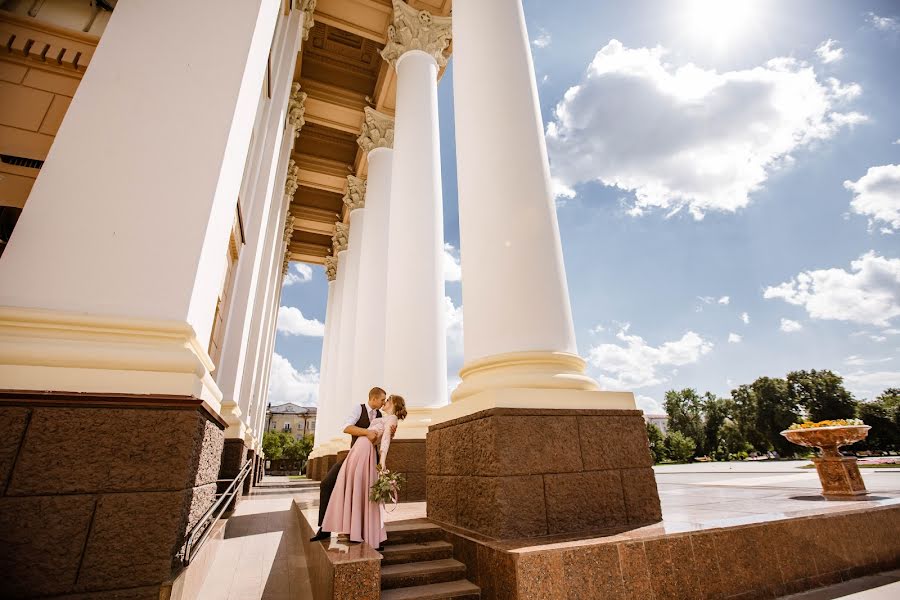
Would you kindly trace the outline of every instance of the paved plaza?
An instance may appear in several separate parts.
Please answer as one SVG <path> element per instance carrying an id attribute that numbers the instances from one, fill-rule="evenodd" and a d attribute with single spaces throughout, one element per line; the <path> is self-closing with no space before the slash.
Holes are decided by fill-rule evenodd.
<path id="1" fill-rule="evenodd" d="M 815 470 L 801 468 L 808 461 L 760 461 L 656 466 L 655 470 L 663 509 L 663 523 L 634 531 L 635 538 L 659 532 L 672 533 L 753 523 L 845 510 L 849 507 L 874 507 L 900 503 L 900 468 L 862 469 L 863 476 L 870 493 L 866 500 L 848 501 L 825 501 L 818 495 L 819 483 Z M 201 600 L 247 600 L 251 599 L 294 600 L 312 598 L 299 525 L 290 510 L 292 501 L 297 501 L 308 520 L 315 517 L 318 501 L 318 486 L 310 482 L 291 482 L 285 477 L 268 477 L 238 507 L 227 526 L 222 544 L 203 587 Z M 798 600 L 830 600 L 840 598 L 859 600 L 883 600 L 900 597 L 900 572 L 895 571 L 862 578 L 789 597 Z M 426 507 L 424 501 L 400 504 L 387 518 L 391 521 L 424 518 Z"/>

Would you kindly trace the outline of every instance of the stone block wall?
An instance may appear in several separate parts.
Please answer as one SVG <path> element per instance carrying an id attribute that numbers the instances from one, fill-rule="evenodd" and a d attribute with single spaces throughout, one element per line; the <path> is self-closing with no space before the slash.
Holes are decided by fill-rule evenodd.
<path id="1" fill-rule="evenodd" d="M 401 487 L 399 501 L 404 502 L 414 502 L 426 500 L 425 489 L 426 474 L 425 473 L 426 441 L 413 439 L 394 439 L 391 443 L 386 462 L 389 469 L 395 472 L 402 473 L 405 478 L 405 484 Z"/>
<path id="2" fill-rule="evenodd" d="M 644 421 L 639 410 L 573 410 L 491 409 L 432 426 L 427 437 L 427 488 L 428 516 L 431 520 L 495 539 L 506 539 L 570 533 L 586 533 L 620 527 L 632 527 L 661 520 L 661 512 Z"/>
<path id="3" fill-rule="evenodd" d="M 7 394 L 0 396 L 0 529 L 0 572 L 4 573 L 0 597 L 25 598 L 73 593 L 90 593 L 92 598 L 118 597 L 116 590 L 133 590 L 135 598 L 159 598 L 159 592 L 181 567 L 175 559 L 187 532 L 213 503 L 223 446 L 223 424 L 213 419 L 195 398 L 111 398 L 49 395 L 24 397 Z"/>

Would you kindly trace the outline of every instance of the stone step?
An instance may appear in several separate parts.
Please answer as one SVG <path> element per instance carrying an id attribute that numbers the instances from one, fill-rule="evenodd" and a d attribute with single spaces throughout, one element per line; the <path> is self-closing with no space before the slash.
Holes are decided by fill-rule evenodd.
<path id="1" fill-rule="evenodd" d="M 413 543 L 388 545 L 387 544 L 381 553 L 383 557 L 381 564 L 384 566 L 402 563 L 452 558 L 453 554 L 453 547 L 449 542 L 443 541 L 429 541 Z"/>
<path id="2" fill-rule="evenodd" d="M 464 564 L 453 559 L 438 559 L 440 560 L 423 561 L 383 566 L 381 570 L 381 589 L 390 589 L 448 582 L 460 579 L 465 577 L 466 568 Z"/>
<path id="3" fill-rule="evenodd" d="M 480 600 L 480 588 L 466 580 L 460 579 L 448 582 L 384 590 L 381 593 L 381 600 L 441 600 L 445 599 L 462 600 Z"/>
<path id="4" fill-rule="evenodd" d="M 436 541 L 444 539 L 444 534 L 442 529 L 436 525 L 426 520 L 415 520 L 413 521 L 390 523 L 386 524 L 386 531 L 388 538 L 384 543 L 386 545 L 417 543 L 429 541 Z"/>

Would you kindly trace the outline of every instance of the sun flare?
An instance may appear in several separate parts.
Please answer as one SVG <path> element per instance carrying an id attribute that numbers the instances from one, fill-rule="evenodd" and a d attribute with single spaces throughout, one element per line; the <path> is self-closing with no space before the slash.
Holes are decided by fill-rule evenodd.
<path id="1" fill-rule="evenodd" d="M 716 47 L 726 46 L 737 38 L 746 34 L 758 16 L 761 3 L 757 0 L 684 0 L 683 4 L 679 9 L 682 28 L 694 40 L 705 42 Z"/>

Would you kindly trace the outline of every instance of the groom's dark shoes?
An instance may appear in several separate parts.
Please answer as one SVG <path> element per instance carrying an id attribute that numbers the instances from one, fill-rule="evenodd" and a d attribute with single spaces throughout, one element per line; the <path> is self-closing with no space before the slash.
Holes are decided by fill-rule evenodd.
<path id="1" fill-rule="evenodd" d="M 331 534 L 320 529 L 311 539 L 310 537 L 310 542 L 314 542 L 329 539 Z"/>

